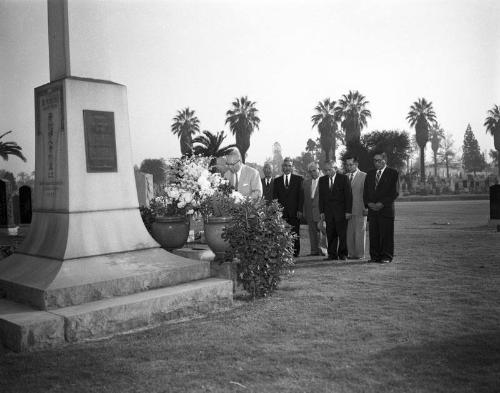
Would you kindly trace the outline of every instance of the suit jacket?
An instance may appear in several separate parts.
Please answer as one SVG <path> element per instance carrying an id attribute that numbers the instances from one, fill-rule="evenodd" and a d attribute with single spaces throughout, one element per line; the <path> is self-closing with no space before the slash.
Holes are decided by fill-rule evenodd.
<path id="1" fill-rule="evenodd" d="M 268 185 L 266 185 L 265 178 L 262 178 L 261 180 L 263 192 L 263 197 L 266 201 L 270 202 L 273 200 L 273 196 L 274 180 L 273 178 L 270 179 L 270 183 L 268 187 Z"/>
<path id="2" fill-rule="evenodd" d="M 319 178 L 318 183 L 313 198 L 311 198 L 312 178 L 307 178 L 303 183 L 304 199 L 303 212 L 305 219 L 309 222 L 320 222 L 319 199 Z"/>
<path id="3" fill-rule="evenodd" d="M 237 191 L 246 196 L 250 196 L 255 199 L 258 199 L 262 197 L 262 184 L 261 184 L 259 172 L 255 169 L 244 164 L 242 164 L 241 172 L 240 177 L 238 180 L 238 187 Z M 229 170 L 224 174 L 224 178 L 229 179 L 230 184 L 234 186 L 233 182 L 234 180 L 234 174 Z"/>
<path id="4" fill-rule="evenodd" d="M 377 212 L 371 209 L 368 212 L 368 216 L 379 214 L 386 217 L 395 217 L 394 201 L 398 196 L 398 182 L 399 176 L 398 171 L 392 168 L 386 167 L 382 175 L 376 189 L 375 186 L 376 170 L 369 171 L 365 180 L 363 197 L 366 208 L 368 208 L 368 203 L 375 203 L 380 202 L 384 205 L 382 209 Z"/>
<path id="5" fill-rule="evenodd" d="M 336 221 L 340 221 L 345 220 L 345 213 L 352 213 L 352 196 L 350 184 L 348 177 L 343 174 L 337 173 L 331 191 L 329 185 L 329 176 L 326 175 L 321 177 L 318 184 L 319 190 L 319 212 L 324 214 L 327 221 L 335 220 Z"/>
<path id="6" fill-rule="evenodd" d="M 365 208 L 363 197 L 364 183 L 365 183 L 366 173 L 358 170 L 356 175 L 351 183 L 352 197 L 352 214 L 358 216 L 362 216 Z"/>
<path id="7" fill-rule="evenodd" d="M 302 176 L 291 174 L 288 188 L 285 188 L 284 183 L 284 175 L 280 176 L 274 179 L 273 192 L 273 199 L 277 199 L 283 208 L 283 216 L 286 218 L 296 218 L 298 211 L 302 212 L 304 197 L 302 186 L 303 179 Z"/>

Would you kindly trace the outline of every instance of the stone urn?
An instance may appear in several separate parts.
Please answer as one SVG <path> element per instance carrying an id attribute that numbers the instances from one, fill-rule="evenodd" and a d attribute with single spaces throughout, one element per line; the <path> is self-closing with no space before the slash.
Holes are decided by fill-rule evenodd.
<path id="1" fill-rule="evenodd" d="M 164 216 L 160 217 L 156 217 L 152 225 L 152 236 L 163 248 L 169 251 L 183 247 L 187 240 L 189 235 L 190 223 L 189 217 L 185 216 Z"/>
<path id="2" fill-rule="evenodd" d="M 222 238 L 223 229 L 226 225 L 232 221 L 232 217 L 222 216 L 224 217 L 215 217 L 214 216 L 205 218 L 204 225 L 204 231 L 205 239 L 208 245 L 215 255 L 215 260 L 223 261 L 224 257 L 225 251 L 230 248 L 230 244 Z"/>

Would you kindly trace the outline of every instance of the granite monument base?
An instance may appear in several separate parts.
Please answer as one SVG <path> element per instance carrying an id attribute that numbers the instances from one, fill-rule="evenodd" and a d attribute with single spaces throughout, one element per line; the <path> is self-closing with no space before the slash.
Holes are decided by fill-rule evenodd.
<path id="1" fill-rule="evenodd" d="M 5 347 L 17 352 L 39 350 L 81 341 L 107 337 L 117 334 L 155 326 L 161 323 L 182 318 L 191 318 L 226 309 L 232 305 L 232 281 L 212 278 L 151 290 L 130 295 L 95 301 L 80 305 L 61 308 L 49 312 L 36 310 L 28 306 L 0 298 L 0 341 Z"/>

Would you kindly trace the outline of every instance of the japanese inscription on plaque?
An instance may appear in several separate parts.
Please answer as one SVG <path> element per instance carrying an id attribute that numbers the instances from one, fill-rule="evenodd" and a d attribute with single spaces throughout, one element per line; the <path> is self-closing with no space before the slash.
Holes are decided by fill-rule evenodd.
<path id="1" fill-rule="evenodd" d="M 42 138 L 38 143 L 43 144 L 45 166 L 44 181 L 53 182 L 56 178 L 56 169 L 62 140 L 60 139 L 61 133 L 64 133 L 64 128 L 62 112 L 62 89 L 58 86 L 39 92 L 37 97 L 39 124 L 37 132 L 37 136 Z"/>
<path id="2" fill-rule="evenodd" d="M 116 142 L 115 137 L 114 112 L 83 110 L 84 123 L 85 143 L 87 172 L 117 172 L 117 167 Z"/>
<path id="3" fill-rule="evenodd" d="M 60 82 L 35 89 L 36 143 L 36 162 L 37 178 L 36 183 L 39 188 L 39 199 L 44 201 L 44 207 L 52 206 L 60 188 L 64 184 L 65 162 L 67 161 L 66 142 L 66 137 L 64 119 L 64 99 L 62 85 Z"/>

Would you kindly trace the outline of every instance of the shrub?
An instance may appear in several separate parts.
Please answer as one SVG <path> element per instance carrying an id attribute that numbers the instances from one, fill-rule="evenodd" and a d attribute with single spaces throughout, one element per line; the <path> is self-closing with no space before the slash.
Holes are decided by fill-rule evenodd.
<path id="1" fill-rule="evenodd" d="M 222 237 L 230 243 L 231 247 L 226 253 L 226 258 L 237 260 L 236 271 L 237 281 L 242 283 L 244 289 L 249 293 L 252 298 L 269 296 L 277 288 L 283 275 L 291 273 L 293 265 L 293 246 L 295 235 L 291 232 L 290 227 L 282 217 L 282 209 L 276 200 L 269 204 L 264 201 L 245 200 L 240 204 L 234 205 L 231 213 L 233 218 L 232 222 L 224 229 Z"/>
<path id="2" fill-rule="evenodd" d="M 153 223 L 155 219 L 155 216 L 153 211 L 150 207 L 140 206 L 140 211 L 141 217 L 146 228 L 151 235 L 151 228 Z"/>

